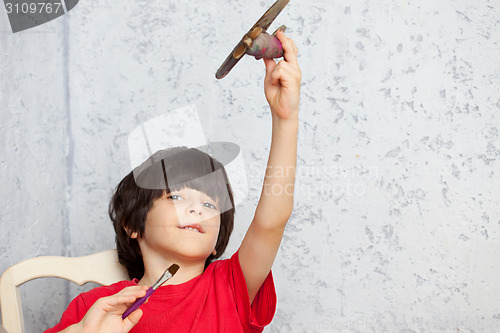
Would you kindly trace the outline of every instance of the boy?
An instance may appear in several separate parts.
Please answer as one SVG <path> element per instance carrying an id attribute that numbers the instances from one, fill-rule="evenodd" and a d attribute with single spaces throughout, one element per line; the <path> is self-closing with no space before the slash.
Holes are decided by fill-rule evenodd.
<path id="1" fill-rule="evenodd" d="M 261 196 L 252 222 L 239 249 L 230 259 L 210 262 L 222 254 L 232 229 L 234 206 L 230 187 L 226 186 L 226 195 L 218 187 L 228 183 L 223 166 L 207 155 L 193 150 L 180 148 L 158 153 L 157 166 L 161 162 L 166 189 L 143 191 L 135 184 L 148 181 L 130 173 L 118 186 L 110 206 L 110 215 L 114 223 L 120 262 L 126 266 L 132 280 L 94 289 L 77 297 L 70 305 L 58 325 L 46 332 L 199 332 L 260 332 L 273 318 L 276 301 L 271 269 L 283 235 L 284 229 L 292 211 L 296 161 L 299 100 L 301 72 L 297 62 L 297 46 L 279 30 L 277 36 L 283 47 L 285 58 L 276 64 L 273 59 L 265 59 L 266 73 L 264 85 L 266 98 L 270 106 L 272 115 L 272 142 Z M 146 290 L 173 262 L 180 266 L 178 272 L 152 295 L 143 306 L 123 320 L 122 315 L 135 300 L 145 295 Z M 184 171 L 178 175 L 191 174 L 185 179 L 172 181 L 171 175 L 176 173 L 175 169 Z M 203 164 L 209 165 L 215 176 L 206 177 Z M 146 169 L 145 174 L 160 177 L 151 172 L 153 167 Z M 194 173 L 202 182 L 191 181 Z M 144 202 L 141 209 L 137 209 L 137 202 Z"/>

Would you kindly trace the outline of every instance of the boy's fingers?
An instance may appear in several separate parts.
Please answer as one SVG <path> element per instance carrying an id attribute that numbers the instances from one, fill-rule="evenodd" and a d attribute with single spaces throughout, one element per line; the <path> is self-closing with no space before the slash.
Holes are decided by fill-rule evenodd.
<path id="1" fill-rule="evenodd" d="M 281 79 L 286 70 L 286 63 L 282 60 L 280 60 L 273 71 L 271 76 L 272 78 L 272 83 L 275 84 L 279 83 L 279 82 Z"/>
<path id="2" fill-rule="evenodd" d="M 123 304 L 130 306 L 137 299 L 146 295 L 146 287 L 142 286 L 134 286 L 128 287 L 123 289 L 116 294 L 99 299 L 105 301 L 107 305 L 111 306 L 115 306 Z"/>
<path id="3" fill-rule="evenodd" d="M 126 332 L 129 332 L 139 321 L 143 314 L 143 311 L 140 309 L 138 309 L 133 312 L 126 318 L 125 317 L 124 323 Z"/>
<path id="4" fill-rule="evenodd" d="M 272 82 L 275 83 L 278 81 L 283 85 L 288 87 L 301 79 L 301 72 L 299 66 L 293 66 L 289 63 L 281 59 L 278 63 L 272 74 Z"/>
<path id="5" fill-rule="evenodd" d="M 127 306 L 127 307 L 133 304 L 137 299 L 142 297 L 146 295 L 146 291 L 148 287 L 144 286 L 133 286 L 131 287 L 125 288 L 121 291 L 124 292 L 123 297 L 124 302 Z"/>
<path id="6" fill-rule="evenodd" d="M 267 82 L 271 81 L 271 77 L 274 70 L 276 66 L 276 62 L 272 59 L 269 59 L 263 58 L 266 68 L 266 72 L 265 81 Z"/>
<path id="7" fill-rule="evenodd" d="M 132 296 L 128 295 L 113 295 L 106 297 L 102 298 L 99 300 L 102 304 L 102 308 L 106 311 L 113 311 L 117 309 L 117 307 L 119 307 L 124 306 L 122 305 L 128 306 L 134 302 L 136 298 Z"/>
<path id="8" fill-rule="evenodd" d="M 284 53 L 284 57 L 286 61 L 292 64 L 297 64 L 297 59 L 298 49 L 296 45 L 293 40 L 289 38 L 280 30 L 276 33 L 276 37 L 280 40 Z"/>

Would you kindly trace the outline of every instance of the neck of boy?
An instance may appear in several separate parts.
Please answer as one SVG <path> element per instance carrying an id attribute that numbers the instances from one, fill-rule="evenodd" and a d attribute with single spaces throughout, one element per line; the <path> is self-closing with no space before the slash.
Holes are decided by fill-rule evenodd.
<path id="1" fill-rule="evenodd" d="M 187 261 L 175 259 L 175 260 L 159 258 L 156 260 L 144 260 L 145 269 L 145 273 L 139 282 L 138 285 L 152 286 L 172 263 L 178 264 L 179 268 L 175 275 L 164 283 L 163 285 L 171 285 L 182 284 L 202 274 L 204 270 L 204 266 L 205 262 Z"/>

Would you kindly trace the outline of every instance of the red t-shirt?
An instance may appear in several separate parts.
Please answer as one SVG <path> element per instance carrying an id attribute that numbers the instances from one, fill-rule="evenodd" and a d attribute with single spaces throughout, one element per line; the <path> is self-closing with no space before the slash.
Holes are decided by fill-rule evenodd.
<path id="1" fill-rule="evenodd" d="M 182 333 L 193 332 L 207 333 L 211 332 L 218 333 L 262 332 L 263 328 L 270 323 L 274 315 L 276 307 L 276 295 L 271 271 L 259 290 L 251 306 L 246 285 L 239 261 L 237 251 L 230 259 L 216 261 L 210 264 L 203 274 L 182 284 L 162 286 L 156 290 L 146 303 L 142 305 L 143 315 L 139 322 L 130 332 L 135 333 L 168 332 Z M 57 332 L 73 324 L 80 322 L 88 310 L 98 298 L 112 295 L 129 286 L 137 285 L 138 280 L 123 281 L 107 286 L 99 287 L 79 295 L 71 302 L 58 324 L 54 327 L 45 331 L 45 333 Z"/>

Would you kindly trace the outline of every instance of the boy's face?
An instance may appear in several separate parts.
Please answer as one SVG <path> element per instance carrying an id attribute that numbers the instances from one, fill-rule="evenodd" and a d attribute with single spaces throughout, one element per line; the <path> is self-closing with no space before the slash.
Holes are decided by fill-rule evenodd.
<path id="1" fill-rule="evenodd" d="M 183 260 L 204 262 L 214 250 L 220 229 L 220 212 L 216 201 L 203 192 L 189 188 L 182 189 L 168 193 L 156 201 L 148 213 L 143 237 L 138 239 L 143 256 L 152 255 L 160 255 L 165 258 L 173 261 Z"/>

